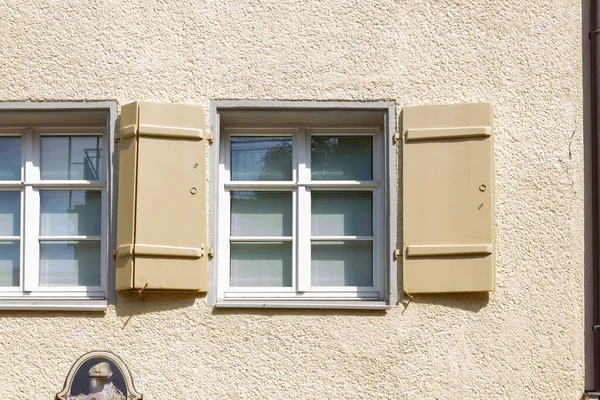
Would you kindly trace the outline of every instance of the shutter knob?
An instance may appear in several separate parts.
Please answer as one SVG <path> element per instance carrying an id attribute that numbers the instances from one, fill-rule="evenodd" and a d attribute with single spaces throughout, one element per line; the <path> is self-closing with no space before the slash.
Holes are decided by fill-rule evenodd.
<path id="1" fill-rule="evenodd" d="M 479 189 L 481 192 L 485 192 L 485 191 L 487 187 L 485 184 L 481 184 L 479 188 Z"/>
<path id="2" fill-rule="evenodd" d="M 190 190 L 190 192 L 193 196 L 194 195 L 197 193 L 197 189 L 196 187 L 192 187 Z"/>

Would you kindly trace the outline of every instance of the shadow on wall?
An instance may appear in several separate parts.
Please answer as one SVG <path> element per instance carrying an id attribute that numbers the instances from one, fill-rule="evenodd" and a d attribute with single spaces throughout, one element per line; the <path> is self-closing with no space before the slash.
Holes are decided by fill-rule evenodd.
<path id="1" fill-rule="evenodd" d="M 238 315 L 242 314 L 246 315 L 267 316 L 276 316 L 278 315 L 293 316 L 370 316 L 386 317 L 387 310 L 374 310 L 352 309 L 304 309 L 282 308 L 218 308 L 214 307 L 212 310 L 212 316 Z"/>
<path id="2" fill-rule="evenodd" d="M 166 311 L 187 308 L 193 306 L 198 298 L 203 298 L 207 295 L 205 293 L 191 292 L 144 292 L 141 296 L 138 291 L 131 291 L 129 292 L 118 292 L 118 300 L 115 309 L 117 316 L 124 317 L 131 317 L 150 313 Z"/>
<path id="3" fill-rule="evenodd" d="M 400 300 L 400 305 L 404 307 L 404 311 L 412 305 L 419 305 L 423 304 L 430 305 L 437 305 L 476 313 L 489 304 L 489 293 L 485 292 L 479 293 L 455 293 L 433 294 L 416 294 L 409 296 L 404 293 Z"/>
<path id="4" fill-rule="evenodd" d="M 142 298 L 136 290 L 131 292 L 120 292 L 115 308 L 117 316 L 128 318 L 123 328 L 127 326 L 128 321 L 133 317 L 145 314 L 188 308 L 193 306 L 198 301 L 202 302 L 206 308 L 206 312 L 215 316 L 238 315 L 254 315 L 267 316 L 284 315 L 288 316 L 317 315 L 360 316 L 386 316 L 386 310 L 338 309 L 303 309 L 281 308 L 219 308 L 211 306 L 206 306 L 205 301 L 206 293 L 186 292 L 179 293 L 175 292 L 152 292 L 144 293 Z"/>

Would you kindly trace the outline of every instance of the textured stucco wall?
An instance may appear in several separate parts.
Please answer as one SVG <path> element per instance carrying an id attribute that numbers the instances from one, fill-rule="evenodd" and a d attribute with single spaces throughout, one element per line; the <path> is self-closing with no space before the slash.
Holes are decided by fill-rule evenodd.
<path id="1" fill-rule="evenodd" d="M 94 349 L 107 349 L 119 354 L 130 367 L 137 385 L 147 399 L 172 398 L 310 398 L 579 399 L 583 390 L 583 181 L 581 59 L 581 6 L 579 0 L 435 0 L 321 0 L 205 1 L 111 0 L 0 0 L 0 101 L 116 100 L 121 104 L 135 99 L 208 104 L 209 99 L 393 100 L 399 105 L 486 101 L 495 105 L 496 129 L 497 292 L 490 295 L 419 296 L 410 302 L 405 298 L 386 313 L 357 311 L 213 310 L 204 299 L 178 295 L 151 295 L 144 301 L 124 295 L 105 313 L 3 312 L 0 316 L 0 392 L 5 399 L 49 399 L 60 389 L 70 366 L 81 354 Z"/>

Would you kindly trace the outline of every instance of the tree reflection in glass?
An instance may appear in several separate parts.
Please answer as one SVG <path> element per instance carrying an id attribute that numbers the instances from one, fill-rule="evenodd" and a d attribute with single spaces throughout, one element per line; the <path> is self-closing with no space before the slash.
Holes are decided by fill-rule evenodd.
<path id="1" fill-rule="evenodd" d="M 328 136 L 313 136 L 311 139 L 311 175 L 313 180 L 372 180 L 373 150 L 373 140 L 372 136 L 342 136 L 338 137 Z"/>
<path id="2" fill-rule="evenodd" d="M 292 137 L 285 137 L 266 136 L 265 137 L 231 137 L 231 181 L 291 181 L 293 169 L 292 162 Z"/>

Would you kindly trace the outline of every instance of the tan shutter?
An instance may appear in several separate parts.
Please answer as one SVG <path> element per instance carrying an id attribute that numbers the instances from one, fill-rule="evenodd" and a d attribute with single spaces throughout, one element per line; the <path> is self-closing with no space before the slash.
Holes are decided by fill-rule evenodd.
<path id="1" fill-rule="evenodd" d="M 494 179 L 493 156 L 493 110 L 490 104 L 460 104 L 458 105 L 408 107 L 403 109 L 402 125 L 404 146 L 403 151 L 403 237 L 403 290 L 408 293 L 469 292 L 493 291 L 495 287 L 494 243 Z"/>
<path id="2" fill-rule="evenodd" d="M 190 290 L 207 291 L 207 245 L 206 178 L 205 163 L 206 151 L 204 109 L 194 105 L 151 103 L 141 102 L 128 104 L 122 107 L 119 153 L 116 284 L 117 290 L 139 289 Z"/>

